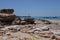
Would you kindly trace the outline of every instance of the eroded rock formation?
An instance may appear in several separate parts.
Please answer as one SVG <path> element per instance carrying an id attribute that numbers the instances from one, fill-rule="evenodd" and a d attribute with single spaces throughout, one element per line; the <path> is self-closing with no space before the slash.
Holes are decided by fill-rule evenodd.
<path id="1" fill-rule="evenodd" d="M 19 18 L 16 20 L 17 17 L 14 13 L 13 15 L 14 9 L 1 9 L 0 12 L 0 24 L 4 24 L 2 25 L 10 24 L 8 25 L 12 24 L 12 23 L 15 19 L 16 21 L 20 19 Z M 19 24 L 17 23 L 13 22 L 15 23 L 13 24 Z M 20 21 L 19 20 L 19 22 L 20 22 Z"/>

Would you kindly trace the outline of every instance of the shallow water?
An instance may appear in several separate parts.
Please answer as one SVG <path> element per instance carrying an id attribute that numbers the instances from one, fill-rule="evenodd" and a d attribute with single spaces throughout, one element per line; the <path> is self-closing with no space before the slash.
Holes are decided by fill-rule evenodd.
<path id="1" fill-rule="evenodd" d="M 40 19 L 51 20 L 60 20 L 60 17 L 48 17 L 36 16 L 31 16 L 31 18 Z M 17 16 L 20 18 L 24 18 L 26 16 Z M 30 17 L 30 16 L 29 15 L 29 17 Z"/>

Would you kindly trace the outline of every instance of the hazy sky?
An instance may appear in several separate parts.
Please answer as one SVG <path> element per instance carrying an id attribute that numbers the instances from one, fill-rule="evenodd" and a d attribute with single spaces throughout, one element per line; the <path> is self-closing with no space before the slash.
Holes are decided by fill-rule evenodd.
<path id="1" fill-rule="evenodd" d="M 34 16 L 60 16 L 60 0 L 0 0 L 0 9 L 5 8 L 12 8 L 16 11 L 14 13 L 19 16 L 27 15 Z"/>

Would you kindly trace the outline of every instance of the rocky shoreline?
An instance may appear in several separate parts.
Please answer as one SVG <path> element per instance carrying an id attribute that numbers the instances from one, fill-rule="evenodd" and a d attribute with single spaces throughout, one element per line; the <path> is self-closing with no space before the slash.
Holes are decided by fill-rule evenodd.
<path id="1" fill-rule="evenodd" d="M 0 40 L 60 40 L 60 21 L 56 22 L 58 21 L 53 21 L 55 22 L 48 20 L 35 20 L 34 18 L 26 17 L 25 16 L 24 20 L 21 19 L 14 14 L 13 15 L 14 10 L 12 9 L 1 9 L 0 12 Z"/>

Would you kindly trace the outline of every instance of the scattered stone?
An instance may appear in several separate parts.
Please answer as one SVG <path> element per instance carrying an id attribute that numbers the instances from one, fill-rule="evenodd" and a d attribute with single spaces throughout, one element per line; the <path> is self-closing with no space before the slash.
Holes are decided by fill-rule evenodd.
<path id="1" fill-rule="evenodd" d="M 5 32 L 6 31 L 1 30 L 0 32 L 0 36 L 3 36 Z"/>
<path id="2" fill-rule="evenodd" d="M 24 25 L 26 24 L 26 21 L 20 21 L 22 22 L 19 24 Z"/>
<path id="3" fill-rule="evenodd" d="M 34 18 L 26 17 L 24 18 L 24 22 L 25 20 L 27 24 L 34 24 L 35 20 L 34 22 Z"/>
<path id="4" fill-rule="evenodd" d="M 16 17 L 14 21 L 11 23 L 14 25 L 20 25 L 21 21 L 21 19 L 17 17 Z"/>
<path id="5" fill-rule="evenodd" d="M 34 30 L 28 30 L 27 33 L 34 33 Z"/>
<path id="6" fill-rule="evenodd" d="M 44 26 L 40 28 L 43 30 L 41 31 L 49 31 L 49 30 L 48 26 Z"/>
<path id="7" fill-rule="evenodd" d="M 60 40 L 60 36 L 58 36 L 57 35 L 56 40 Z"/>
<path id="8" fill-rule="evenodd" d="M 40 20 L 45 23 L 43 24 L 52 24 L 50 21 L 46 20 Z"/>
<path id="9" fill-rule="evenodd" d="M 49 31 L 44 31 L 40 32 L 40 35 L 41 37 L 50 38 L 50 37 L 53 33 Z"/>

